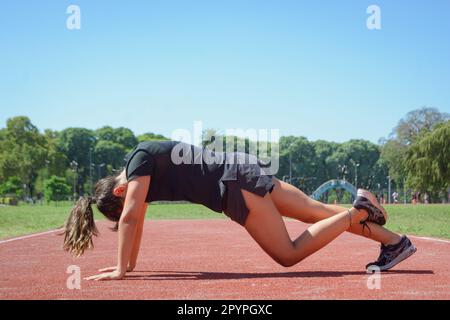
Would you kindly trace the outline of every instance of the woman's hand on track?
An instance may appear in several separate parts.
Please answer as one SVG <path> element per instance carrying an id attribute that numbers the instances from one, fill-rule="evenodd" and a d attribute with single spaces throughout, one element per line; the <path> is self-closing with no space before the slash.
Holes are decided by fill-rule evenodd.
<path id="1" fill-rule="evenodd" d="M 124 276 L 126 274 L 119 272 L 115 267 L 114 271 L 102 273 L 100 274 L 85 278 L 85 280 L 93 280 L 97 281 L 112 280 L 121 280 Z"/>
<path id="2" fill-rule="evenodd" d="M 117 266 L 112 266 L 114 267 L 111 267 L 100 269 L 98 271 L 103 273 L 106 272 L 111 272 L 117 270 Z M 134 270 L 135 266 L 128 265 L 127 270 L 127 272 L 132 272 Z"/>
<path id="3" fill-rule="evenodd" d="M 114 267 L 110 267 L 97 270 L 102 273 L 108 272 L 112 272 L 117 270 L 117 266 L 112 266 Z"/>

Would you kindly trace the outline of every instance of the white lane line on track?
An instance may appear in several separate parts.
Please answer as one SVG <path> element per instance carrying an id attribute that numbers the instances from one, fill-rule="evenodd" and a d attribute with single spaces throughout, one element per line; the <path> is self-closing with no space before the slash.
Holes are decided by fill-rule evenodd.
<path id="1" fill-rule="evenodd" d="M 0 244 L 8 243 L 11 242 L 15 241 L 22 240 L 34 237 L 41 236 L 53 233 L 60 231 L 62 231 L 62 229 L 55 229 L 53 230 L 47 231 L 45 232 L 32 234 L 24 236 L 13 238 L 1 241 L 0 240 Z"/>
<path id="2" fill-rule="evenodd" d="M 60 231 L 64 230 L 62 229 L 56 229 L 52 230 L 40 233 L 32 234 L 24 236 L 9 239 L 0 241 L 0 245 L 6 243 L 22 240 L 34 237 L 41 236 L 54 233 Z M 438 242 L 450 244 L 450 240 L 446 240 L 434 238 L 427 237 L 413 236 L 409 236 L 410 238 L 424 240 Z"/>
<path id="3" fill-rule="evenodd" d="M 41 236 L 58 232 L 62 232 L 64 230 L 63 228 L 59 228 L 59 229 L 50 230 L 45 232 L 37 233 L 23 236 L 9 239 L 1 241 L 0 239 L 0 245 L 2 244 L 20 240 L 22 240 L 34 237 Z M 95 223 L 98 224 L 99 220 L 95 220 Z"/>
<path id="4" fill-rule="evenodd" d="M 450 240 L 446 240 L 434 238 L 427 237 L 413 236 L 408 236 L 411 238 L 423 240 L 438 242 L 450 244 Z"/>

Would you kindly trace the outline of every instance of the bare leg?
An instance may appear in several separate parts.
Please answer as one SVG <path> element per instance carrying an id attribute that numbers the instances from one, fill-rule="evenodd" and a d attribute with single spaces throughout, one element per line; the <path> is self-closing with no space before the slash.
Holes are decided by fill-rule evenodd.
<path id="1" fill-rule="evenodd" d="M 271 195 L 273 201 L 281 215 L 302 221 L 306 223 L 314 223 L 330 217 L 346 210 L 346 208 L 334 205 L 326 205 L 307 196 L 301 191 L 295 187 L 287 183 L 275 179 L 275 188 Z M 401 236 L 388 230 L 383 227 L 373 223 L 368 223 L 371 231 L 366 228 L 364 230 L 361 224 L 353 224 L 347 231 L 357 235 L 361 235 L 368 238 L 386 245 L 399 243 Z"/>
<path id="2" fill-rule="evenodd" d="M 350 224 L 356 224 L 367 218 L 367 213 L 363 210 L 358 211 L 352 207 L 350 216 L 347 210 L 320 221 L 311 226 L 297 238 L 294 242 L 291 240 L 281 215 L 275 206 L 269 193 L 263 198 L 249 192 L 242 190 L 243 195 L 250 212 L 246 222 L 245 227 L 254 240 L 261 246 L 264 251 L 280 264 L 286 267 L 292 266 L 296 264 L 328 244 L 349 228 Z"/>

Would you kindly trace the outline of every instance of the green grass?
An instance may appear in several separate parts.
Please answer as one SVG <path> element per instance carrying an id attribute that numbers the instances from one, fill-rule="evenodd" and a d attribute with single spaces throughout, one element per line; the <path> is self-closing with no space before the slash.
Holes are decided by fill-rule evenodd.
<path id="1" fill-rule="evenodd" d="M 4 206 L 0 206 L 0 239 L 2 239 L 40 232 L 55 229 L 61 227 L 64 223 L 68 216 L 72 205 L 66 202 L 58 204 L 58 206 L 53 205 L 21 205 L 16 207 Z M 203 206 L 191 204 L 153 204 L 148 207 L 147 219 L 219 219 L 226 217 L 222 214 L 216 213 Z M 105 219 L 100 213 L 95 210 L 95 220 L 101 220 Z"/>
<path id="2" fill-rule="evenodd" d="M 71 206 L 68 202 L 57 206 L 53 205 L 23 205 L 16 207 L 0 207 L 0 239 L 19 236 L 54 229 L 62 226 L 69 213 Z M 387 227 L 395 232 L 417 235 L 444 238 L 450 238 L 450 205 L 419 205 L 415 206 L 409 205 L 397 205 L 395 206 L 386 206 L 389 213 L 389 219 Z M 147 218 L 152 219 L 223 219 L 227 217 L 223 214 L 216 213 L 200 205 L 188 204 L 156 204 L 149 206 Z M 98 221 L 104 219 L 102 215 L 96 212 L 95 217 Z"/>
<path id="3" fill-rule="evenodd" d="M 450 238 L 450 205 L 442 205 L 435 204 L 431 205 L 387 205 L 386 208 L 389 215 L 389 219 L 387 224 L 387 228 L 395 232 L 414 235 L 427 236 L 442 238 Z"/>
<path id="4" fill-rule="evenodd" d="M 217 213 L 205 207 L 200 205 L 190 204 L 159 204 L 155 205 L 150 205 L 147 214 L 147 218 L 154 219 L 216 219 L 225 218 L 224 214 Z"/>
<path id="5" fill-rule="evenodd" d="M 70 209 L 70 206 L 66 204 L 57 206 L 51 205 L 37 205 L 33 206 L 27 205 L 23 205 L 15 207 L 0 207 L 0 239 L 49 230 L 57 228 L 63 225 Z"/>

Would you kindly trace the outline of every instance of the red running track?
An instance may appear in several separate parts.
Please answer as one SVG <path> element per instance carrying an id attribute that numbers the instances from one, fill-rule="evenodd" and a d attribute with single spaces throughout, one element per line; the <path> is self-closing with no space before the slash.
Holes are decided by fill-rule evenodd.
<path id="1" fill-rule="evenodd" d="M 378 256 L 379 245 L 366 239 L 349 234 L 342 235 L 326 248 L 294 267 L 287 269 L 278 265 L 259 248 L 242 227 L 228 220 L 161 220 L 157 221 L 146 221 L 143 241 L 137 272 L 130 273 L 123 281 L 99 282 L 81 281 L 81 290 L 68 290 L 66 284 L 68 275 L 66 271 L 69 265 L 79 265 L 83 277 L 95 274 L 97 269 L 114 265 L 116 261 L 116 234 L 108 230 L 106 221 L 99 224 L 101 235 L 95 241 L 96 248 L 77 260 L 61 250 L 62 238 L 54 233 L 8 242 L 0 242 L 0 299 L 229 299 L 395 299 L 450 299 L 450 242 L 412 238 L 419 251 L 412 257 L 399 265 L 392 272 L 381 274 L 381 290 L 369 290 L 367 284 L 369 275 L 364 272 L 364 265 Z M 307 227 L 296 221 L 286 220 L 292 239 Z"/>

